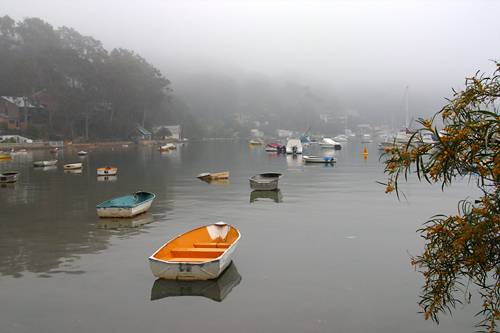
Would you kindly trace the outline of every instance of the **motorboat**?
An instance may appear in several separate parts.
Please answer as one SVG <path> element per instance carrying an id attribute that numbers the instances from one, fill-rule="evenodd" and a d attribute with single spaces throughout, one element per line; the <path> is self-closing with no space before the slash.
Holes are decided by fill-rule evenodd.
<path id="1" fill-rule="evenodd" d="M 189 231 L 174 238 L 162 246 L 149 257 L 150 268 L 154 276 L 164 279 L 171 280 L 205 280 L 216 279 L 230 264 L 238 242 L 241 237 L 240 232 L 234 227 L 223 222 L 218 222 L 213 224 L 202 226 Z"/>
<path id="2" fill-rule="evenodd" d="M 148 192 L 141 191 L 130 194 L 114 198 L 101 203 L 96 206 L 98 217 L 132 217 L 145 212 L 150 208 L 155 198 L 155 194 Z"/>
<path id="3" fill-rule="evenodd" d="M 286 153 L 289 154 L 297 155 L 298 154 L 302 154 L 303 148 L 303 147 L 300 140 L 298 139 L 289 139 L 287 142 L 286 149 Z"/>
<path id="4" fill-rule="evenodd" d="M 262 173 L 249 178 L 249 180 L 251 189 L 256 190 L 274 190 L 278 189 L 278 182 L 282 175 L 281 173 Z"/>
<path id="5" fill-rule="evenodd" d="M 322 148 L 339 150 L 343 148 L 342 147 L 340 143 L 330 138 L 323 138 L 321 142 L 319 142 L 319 146 Z"/>
<path id="6" fill-rule="evenodd" d="M 89 153 L 88 152 L 81 150 L 83 151 L 78 151 L 78 156 L 85 156 Z"/>
<path id="7" fill-rule="evenodd" d="M 270 143 L 265 146 L 265 151 L 268 152 L 275 152 L 279 153 L 284 152 L 286 151 L 286 147 L 283 145 L 276 143 Z"/>

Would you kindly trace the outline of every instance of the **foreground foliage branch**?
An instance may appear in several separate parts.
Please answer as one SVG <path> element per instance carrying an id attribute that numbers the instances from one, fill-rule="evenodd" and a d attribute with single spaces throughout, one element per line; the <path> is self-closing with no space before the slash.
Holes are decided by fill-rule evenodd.
<path id="1" fill-rule="evenodd" d="M 425 242 L 424 253 L 412 258 L 412 265 L 423 274 L 425 282 L 421 292 L 419 304 L 425 317 L 439 323 L 439 315 L 446 312 L 451 313 L 457 304 L 470 301 L 471 295 L 477 291 L 482 300 L 482 309 L 477 315 L 481 317 L 478 326 L 488 332 L 498 332 L 498 322 L 500 317 L 500 119 L 498 101 L 500 94 L 500 62 L 495 62 L 496 68 L 490 77 L 478 72 L 472 77 L 466 79 L 464 91 L 453 91 L 453 96 L 443 108 L 430 119 L 421 119 L 417 122 L 422 126 L 413 133 L 408 143 L 404 145 L 395 145 L 385 150 L 385 171 L 388 176 L 385 193 L 394 192 L 400 195 L 398 183 L 403 176 L 405 181 L 410 174 L 416 174 L 419 179 L 432 183 L 440 183 L 443 189 L 459 178 L 467 177 L 475 182 L 480 192 L 480 197 L 473 201 L 465 199 L 460 201 L 457 215 L 438 215 L 431 218 L 419 231 Z M 437 122 L 442 122 L 442 131 L 437 130 Z M 430 136 L 434 137 L 435 141 L 425 140 Z"/>

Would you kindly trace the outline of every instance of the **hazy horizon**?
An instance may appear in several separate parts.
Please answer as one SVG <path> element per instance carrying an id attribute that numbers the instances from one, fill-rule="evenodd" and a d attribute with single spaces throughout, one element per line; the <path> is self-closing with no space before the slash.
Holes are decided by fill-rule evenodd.
<path id="1" fill-rule="evenodd" d="M 17 20 L 29 17 L 39 17 L 55 27 L 68 26 L 101 41 L 108 50 L 117 47 L 132 49 L 161 70 L 172 83 L 174 91 L 183 97 L 190 84 L 190 78 L 206 74 L 225 76 L 237 80 L 246 80 L 258 77 L 277 82 L 293 81 L 328 96 L 334 96 L 338 102 L 338 112 L 352 112 L 367 116 L 384 115 L 399 110 L 406 85 L 410 87 L 410 107 L 414 114 L 427 115 L 435 112 L 451 94 L 451 88 L 461 88 L 465 78 L 478 70 L 490 72 L 493 67 L 491 60 L 498 59 L 500 48 L 500 2 L 488 1 L 404 1 L 312 1 L 149 1 L 140 5 L 132 1 L 62 1 L 41 2 L 33 0 L 1 0 L 0 15 L 8 15 Z"/>

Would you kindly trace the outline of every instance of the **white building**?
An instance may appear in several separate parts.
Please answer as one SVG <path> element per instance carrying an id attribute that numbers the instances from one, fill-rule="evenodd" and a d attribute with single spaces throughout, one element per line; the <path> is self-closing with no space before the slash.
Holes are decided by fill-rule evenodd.
<path id="1" fill-rule="evenodd" d="M 293 131 L 288 130 L 284 129 L 278 129 L 277 132 L 278 137 L 283 138 L 287 138 L 292 136 L 293 135 Z"/>
<path id="2" fill-rule="evenodd" d="M 17 135 L 1 135 L 0 138 L 0 143 L 3 142 L 8 141 L 6 142 L 23 143 L 33 143 L 33 140 Z"/>
<path id="3" fill-rule="evenodd" d="M 168 129 L 171 134 L 168 138 L 179 140 L 183 139 L 182 138 L 182 130 L 181 125 L 160 125 L 162 126 L 157 126 L 153 128 L 153 132 L 156 133 L 162 129 Z"/>

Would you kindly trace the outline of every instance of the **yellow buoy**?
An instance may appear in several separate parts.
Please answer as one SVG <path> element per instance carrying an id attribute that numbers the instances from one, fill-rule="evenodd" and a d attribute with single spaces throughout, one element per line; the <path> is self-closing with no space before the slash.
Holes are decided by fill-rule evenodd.
<path id="1" fill-rule="evenodd" d="M 364 145 L 363 155 L 364 159 L 367 159 L 368 155 L 368 151 L 366 145 Z"/>

